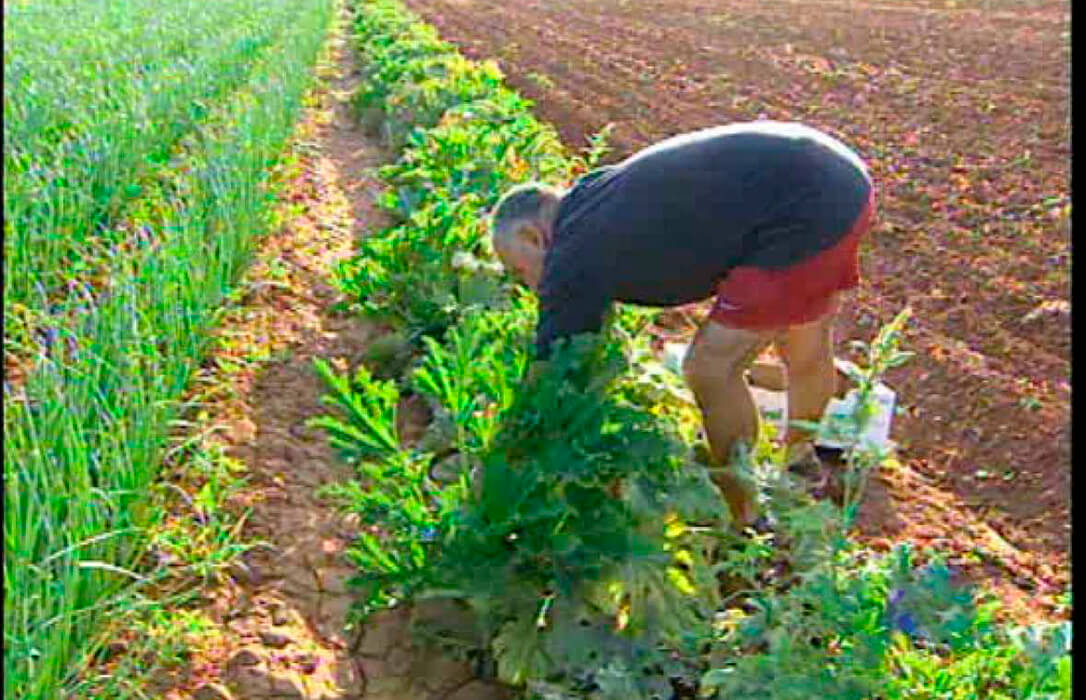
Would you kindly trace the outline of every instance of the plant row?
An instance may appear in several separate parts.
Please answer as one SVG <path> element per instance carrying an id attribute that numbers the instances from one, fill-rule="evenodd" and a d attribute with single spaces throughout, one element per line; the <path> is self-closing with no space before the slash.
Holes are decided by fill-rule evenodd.
<path id="1" fill-rule="evenodd" d="M 5 12 L 4 83 L 4 130 L 5 312 L 10 322 L 4 348 L 15 352 L 28 344 L 78 284 L 92 290 L 109 281 L 101 266 L 112 248 L 131 236 L 123 225 L 123 206 L 142 195 L 150 172 L 168 163 L 177 141 L 203 120 L 220 100 L 246 82 L 256 58 L 281 38 L 296 14 L 290 3 L 260 3 L 244 0 L 210 4 L 194 2 L 163 4 L 146 1 L 122 4 L 102 2 L 16 5 Z"/>
<path id="2" fill-rule="evenodd" d="M 321 361 L 331 412 L 314 420 L 356 470 L 358 478 L 331 490 L 368 525 L 352 547 L 361 618 L 407 602 L 445 611 L 418 628 L 421 635 L 534 698 L 637 699 L 683 697 L 854 698 L 1055 696 L 1070 681 L 1065 629 L 1018 637 L 993 623 L 994 607 L 953 582 L 952 572 L 936 558 L 922 566 L 907 546 L 876 557 L 846 537 L 866 473 L 887 455 L 851 450 L 845 508 L 814 500 L 782 466 L 783 452 L 766 437 L 743 460 L 774 526 L 770 533 L 736 533 L 696 446 L 697 415 L 678 379 L 662 368 L 641 331 L 654 312 L 619 306 L 605 332 L 562 343 L 544 368 L 531 372 L 536 302 L 497 265 L 487 237 L 486 214 L 505 187 L 533 178 L 563 185 L 595 164 L 604 149 L 597 139 L 585 155 L 567 155 L 551 128 L 532 117 L 529 103 L 505 87 L 495 64 L 468 62 L 396 0 L 361 0 L 355 4 L 355 42 L 365 64 L 356 102 L 359 118 L 400 155 L 379 173 L 387 188 L 381 201 L 394 223 L 364 239 L 358 256 L 341 267 L 338 281 L 357 311 L 390 327 L 361 364 L 342 372 Z M 867 367 L 854 377 L 863 394 L 885 368 L 899 362 L 902 316 L 887 325 L 869 346 Z M 424 403 L 430 416 L 420 438 L 408 439 L 398 415 L 407 400 Z M 865 427 L 860 409 L 852 434 Z"/>
<path id="3" fill-rule="evenodd" d="M 100 290 L 72 293 L 78 304 L 58 325 L 49 327 L 45 350 L 17 394 L 5 386 L 4 415 L 5 529 L 4 567 L 5 697 L 58 697 L 74 671 L 73 659 L 84 651 L 97 621 L 114 612 L 116 596 L 141 575 L 131 570 L 143 549 L 143 528 L 154 514 L 147 512 L 148 486 L 156 476 L 170 422 L 177 413 L 177 403 L 202 352 L 206 332 L 252 251 L 255 239 L 269 226 L 269 169 L 279 157 L 300 108 L 314 61 L 332 16 L 330 1 L 282 0 L 262 8 L 281 25 L 276 39 L 248 58 L 240 88 L 210 108 L 193 130 L 171 148 L 168 161 L 155 164 L 141 181 L 142 193 L 123 208 L 123 225 L 132 238 L 103 252 L 110 285 Z M 227 14 L 218 18 L 225 35 L 237 31 Z M 257 38 L 264 29 L 249 26 Z"/>

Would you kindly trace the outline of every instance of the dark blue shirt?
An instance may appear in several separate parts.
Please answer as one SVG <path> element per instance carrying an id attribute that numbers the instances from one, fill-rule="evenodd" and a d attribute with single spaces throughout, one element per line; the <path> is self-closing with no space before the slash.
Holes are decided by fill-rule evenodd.
<path id="1" fill-rule="evenodd" d="M 867 170 L 858 156 L 834 138 L 809 127 L 793 123 L 758 121 L 708 129 L 667 139 L 619 163 L 584 175 L 561 201 L 539 288 L 540 308 L 536 347 L 545 358 L 554 339 L 600 329 L 609 304 L 614 301 L 654 306 L 674 306 L 707 299 L 732 268 L 742 265 L 777 269 L 793 265 L 832 246 L 846 235 L 865 206 L 872 186 Z"/>

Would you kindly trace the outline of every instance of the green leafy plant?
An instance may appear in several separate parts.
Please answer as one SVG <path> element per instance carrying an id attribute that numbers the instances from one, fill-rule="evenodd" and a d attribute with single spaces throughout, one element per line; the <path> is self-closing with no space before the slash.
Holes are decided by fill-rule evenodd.
<path id="1" fill-rule="evenodd" d="M 392 451 L 384 438 L 394 421 L 392 385 L 374 386 L 364 369 L 356 380 L 374 392 L 371 402 L 345 392 L 345 379 L 329 375 L 340 417 L 318 419 L 349 458 L 359 459 L 368 482 L 337 490 L 357 509 L 394 534 L 380 539 L 364 535 L 357 553 L 365 562 L 367 591 L 384 590 L 392 598 L 450 596 L 467 603 L 478 617 L 484 638 L 492 641 L 500 676 L 511 683 L 557 681 L 584 688 L 597 682 L 594 671 L 601 664 L 636 681 L 641 689 L 666 687 L 677 670 L 672 656 L 689 645 L 699 624 L 706 624 L 716 595 L 706 553 L 714 537 L 684 524 L 694 520 L 723 523 L 727 515 L 704 470 L 689 460 L 689 452 L 675 430 L 626 397 L 615 377 L 628 371 L 617 341 L 599 344 L 586 337 L 557 354 L 547 371 L 526 384 L 518 381 L 531 351 L 529 315 L 492 312 L 470 316 L 448 331 L 445 345 L 430 340 L 410 384 L 437 405 L 445 418 L 419 446 Z M 453 451 L 466 467 L 452 484 L 440 484 L 426 467 Z M 379 462 L 365 459 L 376 444 L 386 451 Z"/>
<path id="2" fill-rule="evenodd" d="M 163 460 L 171 420 L 178 415 L 178 402 L 205 349 L 207 332 L 252 252 L 255 238 L 270 228 L 271 172 L 290 134 L 332 14 L 332 3 L 295 0 L 155 3 L 66 2 L 5 7 L 4 84 L 4 307 L 18 318 L 15 333 L 5 333 L 4 448 L 5 527 L 4 558 L 5 698 L 56 698 L 68 690 L 101 629 L 102 616 L 120 612 L 146 578 L 135 570 L 148 543 L 148 491 Z M 186 563 L 211 575 L 236 548 L 235 533 L 212 512 L 226 481 L 211 480 L 192 509 L 208 522 L 205 542 L 167 542 Z M 7 375 L 10 357 L 23 369 L 16 378 Z"/>
<path id="3" fill-rule="evenodd" d="M 908 309 L 880 330 L 868 349 L 867 364 L 851 373 L 859 399 L 850 418 L 838 426 L 803 424 L 854 445 L 846 454 L 846 486 L 840 510 L 825 503 L 804 503 L 796 483 L 778 459 L 747 466 L 757 474 L 769 514 L 777 523 L 774 546 L 790 554 L 786 571 L 751 587 L 739 604 L 725 608 L 712 653 L 715 667 L 700 679 L 704 696 L 724 698 L 750 695 L 783 700 L 821 696 L 839 698 L 973 697 L 981 698 L 1069 697 L 1068 647 L 1069 628 L 1033 627 L 1030 647 L 1020 642 L 1022 632 L 994 625 L 995 603 L 982 603 L 977 591 L 958 582 L 937 552 L 927 552 L 928 563 L 920 566 L 908 544 L 880 557 L 873 557 L 848 536 L 869 473 L 891 456 L 885 449 L 872 447 L 860 440 L 874 411 L 874 388 L 885 370 L 897 366 L 908 357 L 899 348 Z M 734 554 L 723 563 L 733 575 L 745 562 Z M 950 669 L 970 670 L 969 681 L 956 680 Z M 739 572 L 746 581 L 752 580 L 749 564 Z M 764 456 L 773 451 L 764 444 L 754 451 Z M 776 560 L 763 550 L 762 562 Z M 980 669 L 999 673 L 982 675 Z"/>

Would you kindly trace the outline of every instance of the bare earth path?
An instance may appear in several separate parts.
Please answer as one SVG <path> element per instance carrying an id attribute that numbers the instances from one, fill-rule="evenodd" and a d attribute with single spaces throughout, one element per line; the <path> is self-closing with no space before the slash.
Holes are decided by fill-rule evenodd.
<path id="1" fill-rule="evenodd" d="M 245 554 L 224 583 L 204 593 L 206 616 L 213 626 L 165 696 L 170 700 L 263 700 L 267 698 L 310 700 L 480 700 L 499 696 L 498 689 L 472 678 L 469 668 L 432 653 L 420 653 L 410 646 L 405 612 L 388 613 L 357 634 L 344 632 L 352 596 L 345 581 L 356 571 L 342 555 L 358 525 L 317 494 L 319 487 L 351 478 L 351 471 L 330 449 L 323 434 L 305 427 L 305 420 L 324 411 L 319 400 L 325 389 L 312 368 L 315 356 L 352 366 L 377 330 L 329 311 L 337 296 L 328 283 L 335 262 L 351 254 L 354 240 L 382 223 L 373 202 L 379 185 L 368 173 L 382 155 L 356 127 L 347 102 L 356 79 L 353 54 L 344 38 L 349 17 L 341 15 L 317 74 L 322 82 L 303 117 L 295 139 L 300 160 L 283 198 L 289 203 L 281 230 L 263 243 L 256 263 L 246 275 L 247 298 L 229 314 L 220 332 L 238 340 L 237 347 L 273 353 L 254 373 L 230 372 L 228 381 L 206 405 L 229 455 L 244 466 L 247 483 L 239 498 L 252 510 L 242 532 L 242 540 L 268 543 Z M 224 359 L 214 356 L 198 385 L 215 383 Z"/>

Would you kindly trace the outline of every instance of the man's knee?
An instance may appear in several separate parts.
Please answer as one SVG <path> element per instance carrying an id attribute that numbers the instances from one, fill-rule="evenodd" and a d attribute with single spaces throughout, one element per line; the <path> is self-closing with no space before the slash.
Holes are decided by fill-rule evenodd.
<path id="1" fill-rule="evenodd" d="M 782 351 L 782 361 L 786 369 L 789 384 L 793 383 L 793 378 L 809 376 L 823 373 L 831 369 L 833 365 L 832 345 L 828 343 L 820 343 L 816 345 L 812 344 L 802 348 L 799 352 Z"/>
<path id="2" fill-rule="evenodd" d="M 767 341 L 762 335 L 754 332 L 729 328 L 713 322 L 709 322 L 697 332 L 683 361 L 683 373 L 689 385 L 695 390 L 710 384 L 723 382 L 741 373 L 746 365 L 750 363 Z"/>
<path id="3" fill-rule="evenodd" d="M 695 344 L 691 344 L 683 360 L 682 366 L 683 374 L 687 384 L 697 393 L 699 388 L 712 381 L 713 367 L 709 354 L 696 348 Z"/>
<path id="4" fill-rule="evenodd" d="M 779 341 L 779 348 L 782 361 L 785 366 L 789 377 L 817 374 L 831 370 L 833 365 L 833 327 L 835 318 L 835 314 L 828 314 L 817 321 L 788 329 Z"/>

